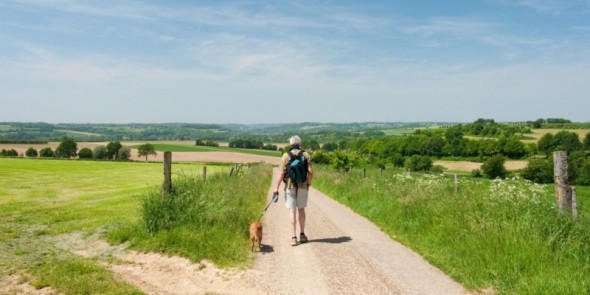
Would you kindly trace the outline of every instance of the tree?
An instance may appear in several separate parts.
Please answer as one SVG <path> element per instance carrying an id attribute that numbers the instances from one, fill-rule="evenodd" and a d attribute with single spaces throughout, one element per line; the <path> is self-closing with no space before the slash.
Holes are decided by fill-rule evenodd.
<path id="1" fill-rule="evenodd" d="M 558 132 L 554 137 L 556 148 L 570 152 L 582 150 L 582 144 L 579 139 L 578 133 L 563 130 Z"/>
<path id="2" fill-rule="evenodd" d="M 25 155 L 28 157 L 37 157 L 38 155 L 38 151 L 32 147 L 31 147 L 26 150 Z"/>
<path id="3" fill-rule="evenodd" d="M 61 158 L 69 158 L 76 157 L 77 148 L 77 144 L 73 139 L 66 136 L 64 136 L 60 144 L 57 148 L 55 152 L 55 156 Z"/>
<path id="4" fill-rule="evenodd" d="M 498 155 L 488 159 L 488 160 L 483 163 L 482 168 L 484 174 L 488 176 L 488 178 L 492 179 L 499 178 L 505 178 L 507 174 L 507 171 L 504 166 L 505 160 L 504 156 L 500 155 Z"/>
<path id="5" fill-rule="evenodd" d="M 546 123 L 545 122 L 545 120 L 540 118 L 533 122 L 533 128 L 534 128 L 538 129 L 542 127 L 542 124 Z"/>
<path id="6" fill-rule="evenodd" d="M 91 149 L 86 147 L 81 149 L 80 150 L 78 153 L 79 158 L 82 159 L 91 159 L 93 157 L 93 153 Z"/>
<path id="7" fill-rule="evenodd" d="M 583 141 L 583 145 L 586 150 L 590 149 L 590 132 L 588 132 L 585 136 Z"/>
<path id="8" fill-rule="evenodd" d="M 524 143 L 523 143 L 515 136 L 513 136 L 508 139 L 504 145 L 503 150 L 504 155 L 505 155 L 510 158 L 520 158 L 526 155 L 526 149 Z"/>
<path id="9" fill-rule="evenodd" d="M 142 157 L 145 156 L 146 161 L 148 160 L 148 156 L 151 155 L 155 156 L 158 154 L 156 153 L 154 145 L 150 144 L 151 143 L 148 143 L 138 146 L 138 157 Z"/>
<path id="10" fill-rule="evenodd" d="M 93 158 L 96 159 L 106 159 L 107 157 L 107 150 L 106 146 L 100 145 L 101 146 L 96 146 L 93 150 Z"/>
<path id="11" fill-rule="evenodd" d="M 449 146 L 449 151 L 451 155 L 456 156 L 460 155 L 461 153 L 459 146 L 460 147 L 461 142 L 463 138 L 463 129 L 462 125 L 459 124 L 446 129 L 445 134 L 445 139 Z"/>
<path id="12" fill-rule="evenodd" d="M 539 151 L 543 152 L 546 156 L 549 156 L 556 146 L 555 141 L 553 134 L 549 133 L 548 133 L 541 137 L 541 138 L 537 143 Z"/>
<path id="13" fill-rule="evenodd" d="M 54 152 L 50 147 L 46 147 L 46 148 L 41 149 L 39 153 L 40 155 L 40 157 L 47 158 L 53 157 L 54 156 Z"/>
<path id="14" fill-rule="evenodd" d="M 122 144 L 118 141 L 113 141 L 115 142 L 109 142 L 106 147 L 106 158 L 110 159 L 110 160 L 118 158 L 119 151 L 122 147 Z"/>

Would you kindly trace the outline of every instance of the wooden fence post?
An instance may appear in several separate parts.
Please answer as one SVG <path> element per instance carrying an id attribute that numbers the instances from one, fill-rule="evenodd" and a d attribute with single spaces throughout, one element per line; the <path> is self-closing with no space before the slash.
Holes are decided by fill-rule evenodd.
<path id="1" fill-rule="evenodd" d="M 553 153 L 554 159 L 554 178 L 556 197 L 556 201 L 561 213 L 565 213 L 572 214 L 572 190 L 569 184 L 569 179 L 567 157 L 567 151 L 558 151 Z"/>
<path id="2" fill-rule="evenodd" d="M 459 178 L 457 174 L 454 174 L 454 181 L 455 187 L 455 191 L 458 191 L 459 185 Z"/>
<path id="3" fill-rule="evenodd" d="M 577 220 L 578 214 L 577 194 L 575 187 L 572 187 L 572 212 L 574 220 Z"/>
<path id="4" fill-rule="evenodd" d="M 363 168 L 363 178 L 366 178 L 366 168 Z"/>
<path id="5" fill-rule="evenodd" d="M 168 151 L 164 153 L 164 176 L 163 193 L 166 194 L 170 193 L 172 185 L 171 177 L 172 153 Z"/>
<path id="6" fill-rule="evenodd" d="M 384 176 L 383 175 L 383 168 L 380 168 L 380 177 Z"/>
<path id="7" fill-rule="evenodd" d="M 207 174 L 207 166 L 204 166 L 203 169 L 203 182 L 206 182 Z"/>
<path id="8" fill-rule="evenodd" d="M 232 166 L 231 171 L 230 169 L 229 176 L 231 177 L 234 171 L 235 167 Z"/>

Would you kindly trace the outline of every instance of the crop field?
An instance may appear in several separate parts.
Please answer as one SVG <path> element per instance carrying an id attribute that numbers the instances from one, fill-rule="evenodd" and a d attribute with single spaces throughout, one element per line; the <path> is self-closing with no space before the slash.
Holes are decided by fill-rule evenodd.
<path id="1" fill-rule="evenodd" d="M 265 156 L 278 157 L 282 155 L 279 151 L 260 150 L 254 149 L 244 149 L 224 147 L 196 146 L 192 144 L 186 143 L 152 143 L 157 151 L 164 152 L 162 151 L 181 152 L 233 152 L 242 153 Z M 138 148 L 135 144 L 132 148 Z"/>
<path id="2" fill-rule="evenodd" d="M 590 131 L 589 129 L 532 129 L 532 133 L 530 134 L 526 134 L 527 137 L 533 137 L 533 139 L 528 139 L 522 140 L 523 142 L 528 143 L 535 143 L 546 134 L 550 133 L 555 134 L 559 132 L 564 130 L 569 132 L 573 132 L 579 135 L 580 140 L 583 140 L 584 138 Z"/>
<path id="3" fill-rule="evenodd" d="M 116 162 L 0 158 L 0 263 L 0 287 L 8 276 L 24 274 L 33 275 L 30 283 L 38 287 L 45 286 L 44 280 L 60 280 L 45 275 L 55 272 L 81 271 L 80 280 L 88 279 L 79 288 L 67 293 L 84 293 L 84 286 L 97 287 L 87 293 L 135 293 L 134 288 L 116 279 L 96 261 L 76 256 L 63 249 L 64 239 L 73 233 L 88 235 L 104 233 L 107 228 L 123 223 L 137 222 L 140 203 L 138 197 L 145 192 L 147 188 L 157 188 L 163 181 L 162 163 Z M 191 175 L 199 177 L 203 166 L 195 164 L 173 164 L 173 175 Z M 208 165 L 208 176 L 219 172 L 227 173 L 230 167 Z M 96 285 L 89 273 L 100 276 L 100 284 Z M 70 282 L 72 288 L 76 288 L 76 282 Z"/>

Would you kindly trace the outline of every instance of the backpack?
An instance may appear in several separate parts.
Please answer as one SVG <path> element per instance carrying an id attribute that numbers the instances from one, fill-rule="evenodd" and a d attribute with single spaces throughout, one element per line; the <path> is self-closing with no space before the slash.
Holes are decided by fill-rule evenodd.
<path id="1" fill-rule="evenodd" d="M 290 180 L 292 184 L 298 187 L 298 185 L 307 181 L 308 165 L 308 161 L 305 157 L 302 149 L 297 157 L 291 151 L 287 152 L 290 158 L 287 167 L 287 171 L 286 175 Z M 286 181 L 286 179 L 283 180 Z"/>

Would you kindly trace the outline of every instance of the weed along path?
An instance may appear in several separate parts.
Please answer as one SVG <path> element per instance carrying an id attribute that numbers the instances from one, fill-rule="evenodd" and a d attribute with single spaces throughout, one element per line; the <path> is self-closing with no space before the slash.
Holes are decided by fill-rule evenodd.
<path id="1" fill-rule="evenodd" d="M 264 228 L 263 248 L 256 261 L 255 269 L 260 273 L 264 272 L 269 294 L 467 294 L 463 287 L 429 264 L 421 257 L 407 248 L 392 240 L 374 225 L 348 208 L 336 202 L 312 188 L 309 195 L 306 231 L 310 242 L 294 246 L 289 245 L 291 234 L 289 229 L 288 212 L 284 206 L 283 191 L 279 202 L 270 206 L 263 219 Z"/>

